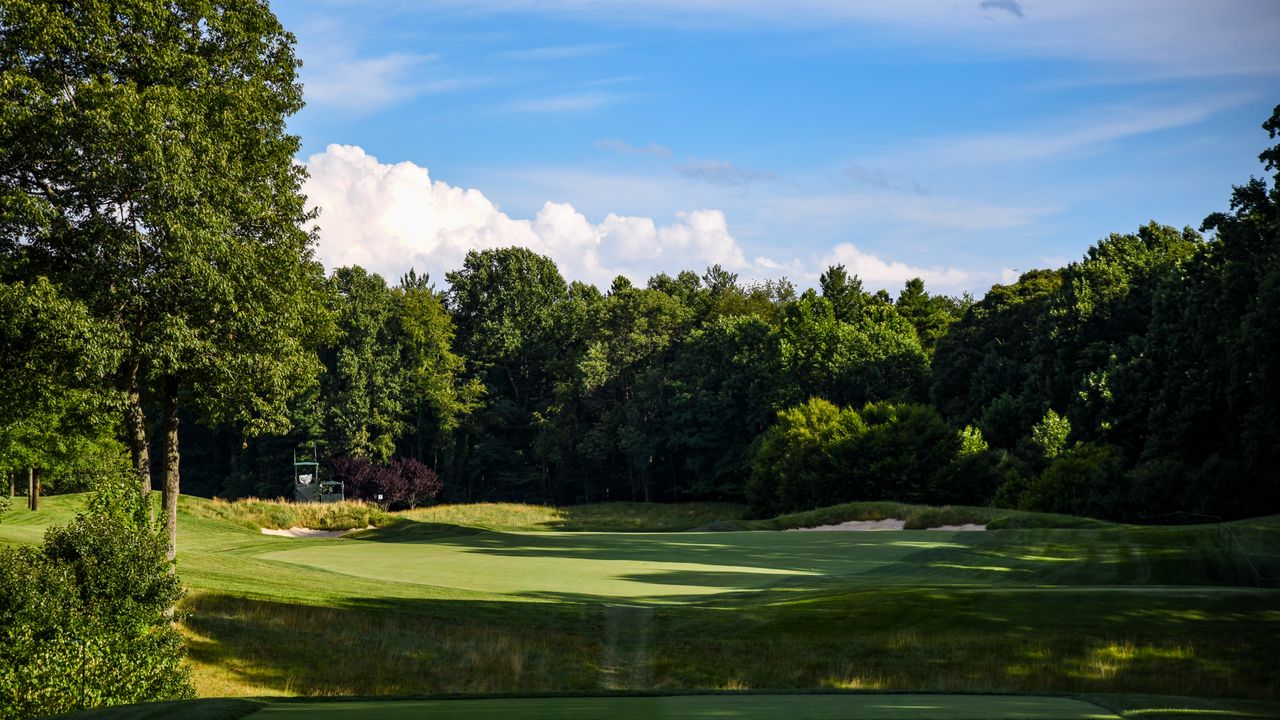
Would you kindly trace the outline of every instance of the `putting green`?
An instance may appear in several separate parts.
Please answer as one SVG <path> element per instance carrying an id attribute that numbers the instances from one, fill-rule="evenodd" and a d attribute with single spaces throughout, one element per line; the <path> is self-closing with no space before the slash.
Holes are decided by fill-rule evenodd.
<path id="1" fill-rule="evenodd" d="M 257 557 L 371 579 L 439 586 L 535 598 L 625 599 L 664 602 L 696 599 L 714 594 L 780 587 L 808 588 L 831 580 L 910 567 L 905 559 L 923 551 L 969 551 L 959 533 L 934 531 L 797 533 L 793 532 L 667 533 L 509 533 L 468 530 L 418 535 L 400 533 L 372 534 L 365 540 L 314 541 L 289 550 L 267 552 Z M 957 562 L 951 566 L 974 570 Z"/>
<path id="2" fill-rule="evenodd" d="M 249 716 L 250 720 L 301 718 L 356 720 L 366 718 L 389 720 L 429 718 L 433 720 L 597 720 L 603 718 L 622 720 L 709 720 L 713 719 L 772 720 L 779 718 L 814 720 L 898 720 L 1023 719 L 1027 720 L 1118 719 L 1116 715 L 1096 705 L 1078 700 L 1054 697 L 979 695 L 866 694 L 862 695 L 730 695 L 659 697 L 607 697 L 414 701 L 276 702 Z"/>
<path id="3" fill-rule="evenodd" d="M 1186 536 L 1162 527 L 1130 531 L 1085 530 L 980 532 L 916 531 L 848 532 L 710 532 L 696 533 L 502 532 L 409 522 L 354 538 L 297 540 L 263 546 L 252 552 L 257 558 L 378 581 L 472 591 L 529 599 L 596 600 L 672 603 L 701 601 L 719 595 L 761 590 L 800 591 L 856 586 L 914 585 L 980 587 L 1003 586 L 1126 586 L 1199 584 L 1203 579 L 1187 571 L 1204 566 L 1203 558 L 1221 558 L 1223 551 L 1209 532 Z"/>

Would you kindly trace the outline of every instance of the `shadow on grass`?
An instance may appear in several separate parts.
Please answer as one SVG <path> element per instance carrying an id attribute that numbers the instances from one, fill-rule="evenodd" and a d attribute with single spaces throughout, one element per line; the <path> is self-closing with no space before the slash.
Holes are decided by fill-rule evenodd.
<path id="1" fill-rule="evenodd" d="M 1271 610 L 1277 596 L 1271 591 L 1152 589 L 985 589 L 922 588 L 873 590 L 841 594 L 769 607 L 745 607 L 730 611 L 701 608 L 656 608 L 654 683 L 660 687 L 825 687 L 945 691 L 1062 692 L 1147 692 L 1275 699 L 1280 688 L 1280 669 L 1274 664 L 1274 649 L 1280 646 L 1280 615 Z"/>
<path id="2" fill-rule="evenodd" d="M 1158 693 L 1276 699 L 1280 682 L 1273 652 L 1280 644 L 1280 614 L 1275 613 L 1275 591 L 1148 589 L 1023 589 L 889 588 L 824 595 L 800 594 L 795 602 L 738 605 L 728 608 L 653 606 L 644 633 L 644 689 L 855 689 L 1057 693 L 1104 692 Z M 202 693 L 301 695 L 583 692 L 600 687 L 607 608 L 586 597 L 562 593 L 546 596 L 559 602 L 533 603 L 348 598 L 338 607 L 316 607 L 214 595 L 192 597 L 185 626 Z"/>
<path id="3" fill-rule="evenodd" d="M 361 541 L 406 544 L 427 543 L 473 553 L 510 557 L 560 558 L 651 563 L 685 563 L 726 566 L 724 575 L 709 570 L 695 577 L 682 571 L 629 574 L 626 579 L 663 585 L 698 585 L 715 588 L 733 587 L 730 574 L 740 572 L 746 588 L 772 584 L 752 575 L 747 568 L 812 577 L 815 589 L 824 586 L 825 577 L 876 583 L 980 585 L 1165 585 L 1252 586 L 1248 570 L 1229 551 L 1216 528 L 1153 528 L 1121 527 L 1098 530 L 1014 530 L 984 533 L 951 533 L 932 531 L 841 533 L 772 533 L 750 532 L 658 534 L 518 534 L 418 523 L 404 524 L 362 536 Z M 1270 552 L 1270 535 L 1254 542 Z"/>
<path id="4" fill-rule="evenodd" d="M 264 702 L 251 700 L 218 698 L 181 701 L 159 702 L 83 711 L 53 717 L 48 720 L 66 720 L 82 718 L 94 720 L 166 720 L 179 717 L 185 720 L 238 720 L 254 713 L 266 706 Z"/>
<path id="5" fill-rule="evenodd" d="M 307 695 L 528 692 L 594 688 L 597 615 L 571 606 L 541 607 L 528 604 L 363 598 L 343 599 L 341 607 L 319 607 L 220 595 L 197 595 L 185 601 L 183 626 L 201 694 L 238 695 L 302 694 Z"/>

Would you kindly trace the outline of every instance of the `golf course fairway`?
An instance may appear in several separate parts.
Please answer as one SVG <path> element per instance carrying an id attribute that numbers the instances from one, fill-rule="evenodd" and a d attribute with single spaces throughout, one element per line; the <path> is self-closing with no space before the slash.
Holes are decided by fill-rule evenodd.
<path id="1" fill-rule="evenodd" d="M 612 522 L 585 523 L 580 531 L 531 530 L 527 518 L 502 527 L 492 507 L 475 509 L 484 522 L 468 525 L 465 505 L 448 510 L 454 522 L 428 522 L 425 512 L 400 514 L 343 537 L 282 537 L 264 534 L 232 505 L 183 496 L 180 502 L 178 570 L 188 593 L 179 607 L 198 701 L 82 712 L 95 720 L 306 717 L 551 718 L 1095 718 L 1280 717 L 1280 591 L 1258 580 L 1280 570 L 1280 518 L 1261 518 L 1222 526 L 1154 527 L 1103 524 L 968 532 L 931 530 L 694 532 L 673 522 L 672 532 L 616 532 Z M 54 496 L 36 512 L 12 510 L 0 520 L 0 544 L 38 544 L 46 527 L 67 522 L 84 504 L 84 496 Z M 604 508 L 597 516 L 616 518 L 626 509 Z"/>

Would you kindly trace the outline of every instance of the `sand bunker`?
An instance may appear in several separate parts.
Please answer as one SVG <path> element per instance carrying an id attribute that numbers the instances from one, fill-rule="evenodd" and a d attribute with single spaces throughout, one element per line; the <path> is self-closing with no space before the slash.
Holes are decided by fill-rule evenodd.
<path id="1" fill-rule="evenodd" d="M 276 529 L 262 528 L 261 533 L 269 535 L 298 538 L 335 538 L 362 529 L 360 528 L 345 530 L 321 530 L 299 527 L 293 527 L 286 529 Z M 364 529 L 373 529 L 374 526 L 370 525 Z"/>
<path id="2" fill-rule="evenodd" d="M 803 531 L 877 531 L 904 530 L 905 521 L 897 519 L 884 519 L 871 521 L 848 521 L 843 523 L 803 528 L 792 528 L 788 530 Z M 961 525 L 946 525 L 930 528 L 928 530 L 955 531 L 985 531 L 987 526 L 976 524 L 965 524 Z"/>
<path id="3" fill-rule="evenodd" d="M 791 530 L 804 531 L 871 531 L 900 530 L 904 529 L 905 521 L 896 519 L 884 519 L 871 521 L 849 521 L 837 524 L 819 526 L 803 528 L 794 528 Z"/>

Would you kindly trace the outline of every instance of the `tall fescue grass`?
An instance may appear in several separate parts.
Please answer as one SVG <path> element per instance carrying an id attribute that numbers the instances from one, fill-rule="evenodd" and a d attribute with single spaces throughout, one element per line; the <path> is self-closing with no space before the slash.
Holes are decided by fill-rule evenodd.
<path id="1" fill-rule="evenodd" d="M 698 502 L 673 504 L 614 502 L 561 507 L 508 503 L 482 503 L 432 506 L 403 512 L 397 515 L 421 522 L 443 523 L 508 531 L 536 531 L 543 530 L 617 532 L 654 532 L 690 530 L 717 521 L 733 521 L 745 517 L 747 506 L 732 503 Z"/>
<path id="2" fill-rule="evenodd" d="M 356 500 L 333 503 L 296 503 L 281 499 L 267 500 L 252 498 L 230 501 L 216 499 L 206 502 L 184 502 L 184 510 L 196 516 L 225 520 L 250 528 L 286 529 L 296 527 L 324 530 L 339 530 L 362 529 L 370 526 L 383 527 L 394 522 L 396 518 L 376 505 Z"/>
<path id="3" fill-rule="evenodd" d="M 947 525 L 984 524 L 989 529 L 1062 528 L 1099 528 L 1113 525 L 1105 521 L 1072 516 L 973 506 L 929 506 L 886 501 L 846 503 L 803 512 L 788 514 L 769 519 L 730 523 L 721 529 L 777 530 L 831 525 L 852 521 L 903 520 L 905 529 L 925 529 Z"/>
<path id="4" fill-rule="evenodd" d="M 1132 692 L 1277 700 L 1272 638 L 1244 631 L 1247 620 L 1270 607 L 1265 596 L 1200 597 L 1193 622 L 1181 622 L 1177 633 L 1168 629 L 1186 599 L 1166 594 L 1106 594 L 1091 599 L 1076 593 L 975 592 L 897 591 L 835 595 L 822 600 L 726 610 L 706 608 L 655 608 L 642 650 L 629 660 L 644 664 L 627 672 L 643 681 L 635 690 L 680 691 L 703 689 L 858 689 L 896 691 L 1077 693 Z M 571 692 L 606 688 L 608 656 L 603 607 L 554 605 L 513 608 L 504 603 L 390 603 L 380 607 L 319 607 L 216 595 L 196 595 L 183 604 L 189 615 L 184 622 L 200 696 L 425 694 Z"/>
<path id="5" fill-rule="evenodd" d="M 807 689 L 816 687 L 945 692 L 1152 693 L 1275 700 L 1280 697 L 1274 661 L 1274 634 L 1255 623 L 1271 610 L 1267 595 L 1182 597 L 1143 591 L 1086 595 L 1072 592 L 906 591 L 856 593 L 782 607 L 743 608 L 730 612 L 690 609 L 658 609 L 652 676 L 655 688 Z"/>
<path id="6" fill-rule="evenodd" d="M 592 689 L 598 679 L 594 660 L 599 651 L 591 625 L 575 622 L 573 615 L 531 618 L 527 614 L 478 612 L 469 618 L 442 608 L 439 614 L 430 613 L 430 603 L 405 603 L 403 612 L 303 605 L 208 594 L 192 596 L 182 606 L 187 614 L 182 626 L 194 667 L 193 675 L 199 696 L 307 695 L 312 696 L 352 695 L 539 692 Z"/>
<path id="7" fill-rule="evenodd" d="M 194 515 L 233 522 L 244 527 L 282 529 L 297 527 L 325 530 L 346 530 L 371 526 L 384 527 L 400 519 L 474 527 L 504 531 L 618 531 L 653 532 L 689 530 L 717 521 L 737 521 L 746 514 L 747 506 L 730 503 L 702 502 L 671 504 L 618 502 L 562 507 L 512 503 L 447 504 L 394 512 L 383 511 L 379 506 L 361 501 L 348 501 L 337 503 L 296 503 L 282 499 L 268 500 L 253 498 L 228 501 L 215 498 L 211 501 L 187 502 L 183 509 Z"/>

